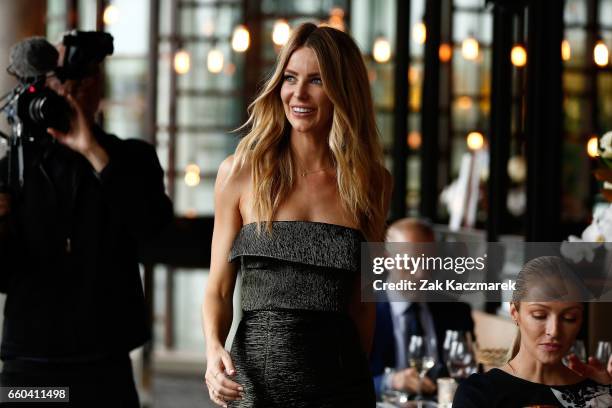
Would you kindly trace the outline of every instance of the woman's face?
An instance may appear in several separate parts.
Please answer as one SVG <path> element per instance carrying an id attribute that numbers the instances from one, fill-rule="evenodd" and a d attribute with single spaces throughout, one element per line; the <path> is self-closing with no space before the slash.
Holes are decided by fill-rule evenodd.
<path id="1" fill-rule="evenodd" d="M 328 134 L 333 114 L 333 105 L 324 90 L 317 57 L 312 49 L 305 47 L 300 47 L 292 54 L 285 69 L 280 94 L 286 116 L 293 129 L 302 133 Z"/>
<path id="2" fill-rule="evenodd" d="M 582 304 L 577 302 L 520 302 L 518 309 L 514 303 L 511 304 L 511 314 L 514 320 L 518 322 L 521 335 L 521 350 L 523 346 L 529 354 L 542 364 L 556 364 L 565 356 L 572 345 L 581 327 L 583 308 Z"/>

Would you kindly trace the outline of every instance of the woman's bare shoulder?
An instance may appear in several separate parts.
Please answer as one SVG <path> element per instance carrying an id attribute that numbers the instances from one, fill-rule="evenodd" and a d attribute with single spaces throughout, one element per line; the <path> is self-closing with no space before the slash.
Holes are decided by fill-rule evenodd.
<path id="1" fill-rule="evenodd" d="M 236 158 L 233 153 L 223 160 L 219 167 L 216 184 L 219 188 L 232 190 L 236 189 L 241 190 L 247 185 L 250 179 L 248 165 L 238 166 L 236 163 L 236 167 L 234 170 Z"/>

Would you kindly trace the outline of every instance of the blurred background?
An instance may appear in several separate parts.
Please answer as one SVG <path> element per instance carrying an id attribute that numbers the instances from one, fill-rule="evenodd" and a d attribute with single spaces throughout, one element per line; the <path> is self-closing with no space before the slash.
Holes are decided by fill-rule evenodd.
<path id="1" fill-rule="evenodd" d="M 106 130 L 123 138 L 141 138 L 155 145 L 166 174 L 167 191 L 175 203 L 176 223 L 163 242 L 143 256 L 143 276 L 155 333 L 153 343 L 134 353 L 143 404 L 150 407 L 207 405 L 208 398 L 202 381 L 205 364 L 200 308 L 208 270 L 213 215 L 213 185 L 219 163 L 235 149 L 240 135 L 233 131 L 246 120 L 247 108 L 272 67 L 279 49 L 287 40 L 293 27 L 308 20 L 351 32 L 361 49 L 368 68 L 378 123 L 384 145 L 386 164 L 396 180 L 390 219 L 408 216 L 426 217 L 434 223 L 440 240 L 501 241 L 561 241 L 571 234 L 578 236 L 591 222 L 594 209 L 605 205 L 592 172 L 598 165 L 598 138 L 612 128 L 612 67 L 608 51 L 612 44 L 612 0 L 125 0 L 0 0 L 0 67 L 8 66 L 9 46 L 26 37 L 41 34 L 56 43 L 67 29 L 104 30 L 115 36 L 115 53 L 105 62 L 105 95 L 100 118 Z M 584 337 L 591 342 L 611 335 L 603 317 L 610 305 L 590 305 Z M 504 306 L 483 303 L 475 304 L 490 328 L 507 323 Z M 0 94 L 14 86 L 12 76 L 0 75 Z"/>

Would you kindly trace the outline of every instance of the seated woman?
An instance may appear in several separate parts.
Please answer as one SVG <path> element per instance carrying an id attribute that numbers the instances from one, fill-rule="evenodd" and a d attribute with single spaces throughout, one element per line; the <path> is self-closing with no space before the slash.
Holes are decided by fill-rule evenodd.
<path id="1" fill-rule="evenodd" d="M 591 358 L 588 365 L 580 362 L 576 356 L 570 356 L 570 367 L 565 366 L 562 360 L 574 342 L 582 324 L 584 304 L 579 284 L 572 278 L 572 274 L 561 258 L 549 256 L 534 259 L 525 264 L 518 276 L 510 307 L 511 315 L 519 330 L 511 349 L 509 361 L 499 369 L 493 369 L 484 374 L 474 374 L 458 387 L 452 408 L 550 406 L 571 408 L 590 407 L 612 407 L 612 358 L 605 369 L 602 364 Z"/>

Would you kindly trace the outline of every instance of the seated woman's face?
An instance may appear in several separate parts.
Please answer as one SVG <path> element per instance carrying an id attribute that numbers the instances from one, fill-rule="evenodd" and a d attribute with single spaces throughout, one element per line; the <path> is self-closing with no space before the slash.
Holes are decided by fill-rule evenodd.
<path id="1" fill-rule="evenodd" d="M 519 302 L 517 311 L 515 304 L 511 304 L 511 315 L 518 323 L 521 334 L 521 348 L 525 347 L 526 351 L 542 364 L 550 364 L 557 363 L 568 351 L 572 345 L 581 327 L 583 308 L 582 304 L 577 302 Z"/>
<path id="2" fill-rule="evenodd" d="M 293 129 L 299 132 L 325 134 L 329 132 L 333 111 L 332 103 L 324 90 L 318 62 L 316 55 L 312 49 L 305 47 L 301 47 L 292 54 L 285 69 L 283 81 L 280 94 L 286 116 Z"/>

